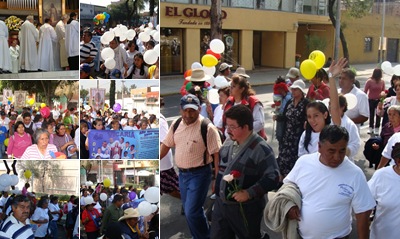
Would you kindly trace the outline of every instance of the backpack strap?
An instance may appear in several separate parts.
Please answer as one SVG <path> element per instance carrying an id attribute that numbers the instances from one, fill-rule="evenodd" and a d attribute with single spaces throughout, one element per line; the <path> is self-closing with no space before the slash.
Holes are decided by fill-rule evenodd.
<path id="1" fill-rule="evenodd" d="M 173 132 L 174 134 L 177 128 L 178 128 L 181 121 L 182 121 L 182 117 L 179 117 L 175 122 L 173 126 Z"/>

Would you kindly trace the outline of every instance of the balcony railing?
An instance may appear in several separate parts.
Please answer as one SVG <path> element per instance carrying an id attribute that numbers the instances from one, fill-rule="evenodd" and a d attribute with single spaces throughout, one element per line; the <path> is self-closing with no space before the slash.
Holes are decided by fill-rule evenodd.
<path id="1" fill-rule="evenodd" d="M 272 10 L 288 12 L 293 12 L 309 14 L 318 15 L 328 15 L 328 7 L 327 0 L 221 0 L 221 6 L 224 7 L 242 8 L 266 10 Z M 160 0 L 166 2 L 188 4 L 211 5 L 211 0 Z"/>
<path id="2" fill-rule="evenodd" d="M 11 9 L 26 10 L 34 10 L 38 9 L 38 0 L 7 0 L 7 9 Z"/>

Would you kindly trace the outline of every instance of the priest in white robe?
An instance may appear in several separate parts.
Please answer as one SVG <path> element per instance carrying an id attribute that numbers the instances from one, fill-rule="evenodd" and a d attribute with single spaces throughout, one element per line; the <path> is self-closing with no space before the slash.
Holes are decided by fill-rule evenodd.
<path id="1" fill-rule="evenodd" d="M 38 55 L 39 63 L 39 69 L 43 71 L 53 71 L 55 70 L 54 57 L 53 42 L 55 43 L 57 40 L 57 36 L 55 31 L 51 24 L 51 19 L 47 18 L 46 18 L 44 24 L 40 27 L 39 34 L 40 38 L 39 47 L 39 57 Z"/>
<path id="2" fill-rule="evenodd" d="M 0 73 L 5 72 L 11 71 L 11 58 L 8 43 L 8 35 L 9 37 L 8 29 L 5 23 L 3 23 L 5 22 L 0 20 Z"/>
<path id="3" fill-rule="evenodd" d="M 58 42 L 57 47 L 57 51 L 59 52 L 55 53 L 55 58 L 57 55 L 57 53 L 58 53 L 60 65 L 60 67 L 64 68 L 68 66 L 68 58 L 65 45 L 65 27 L 69 18 L 68 14 L 64 14 L 61 18 L 61 19 L 56 25 L 56 31 Z"/>
<path id="4" fill-rule="evenodd" d="M 77 20 L 77 14 L 73 12 L 71 13 L 70 14 L 70 18 L 66 27 L 66 38 L 65 42 L 67 54 L 68 54 L 68 58 L 69 66 L 71 70 L 79 70 L 79 64 L 80 44 L 79 23 Z"/>
<path id="5" fill-rule="evenodd" d="M 17 40 L 13 40 L 10 47 L 11 62 L 12 66 L 11 72 L 14 73 L 18 73 L 20 68 L 19 66 L 19 62 L 20 48 L 18 44 Z"/>
<path id="6" fill-rule="evenodd" d="M 32 15 L 26 17 L 26 21 L 22 24 L 21 29 L 19 34 L 20 48 L 20 66 L 22 70 L 31 71 L 38 71 L 38 59 L 37 46 L 37 42 L 39 42 L 39 34 L 36 28 L 33 24 L 34 19 Z"/>

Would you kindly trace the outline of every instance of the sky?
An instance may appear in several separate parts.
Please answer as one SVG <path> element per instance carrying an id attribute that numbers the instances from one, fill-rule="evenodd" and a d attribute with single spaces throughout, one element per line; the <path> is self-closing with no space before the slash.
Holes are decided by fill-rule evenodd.
<path id="1" fill-rule="evenodd" d="M 91 88 L 96 88 L 97 86 L 97 81 L 99 81 L 99 88 L 105 88 L 107 93 L 109 91 L 110 81 L 111 80 L 80 80 L 80 89 L 84 89 L 88 90 Z M 153 80 L 147 79 L 149 80 L 125 80 L 125 86 L 129 89 L 132 84 L 136 84 L 137 88 L 141 88 L 153 86 L 159 86 L 159 80 Z M 116 91 L 118 91 L 122 88 L 122 84 L 121 80 L 115 80 L 116 82 Z"/>
<path id="2" fill-rule="evenodd" d="M 117 2 L 120 0 L 80 0 L 80 3 L 91 4 L 99 6 L 106 6 L 110 4 L 112 2 Z"/>

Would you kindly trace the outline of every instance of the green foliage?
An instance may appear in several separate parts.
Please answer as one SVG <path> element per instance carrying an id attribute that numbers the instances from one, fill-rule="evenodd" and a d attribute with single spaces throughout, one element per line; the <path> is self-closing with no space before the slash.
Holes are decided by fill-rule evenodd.
<path id="1" fill-rule="evenodd" d="M 324 38 L 320 37 L 316 35 L 311 35 L 311 34 L 309 35 L 305 35 L 306 44 L 307 54 L 305 55 L 309 55 L 312 51 L 317 50 L 319 50 L 323 52 L 325 51 L 327 44 L 327 40 Z"/>
<path id="2" fill-rule="evenodd" d="M 53 196 L 57 196 L 59 198 L 59 202 L 68 202 L 70 198 L 71 195 L 59 194 L 52 194 Z M 49 196 L 49 194 L 45 193 L 35 193 L 36 198 L 38 199 L 43 196 Z"/>
<path id="3" fill-rule="evenodd" d="M 89 95 L 89 91 L 85 89 L 81 89 L 80 92 L 80 96 L 83 100 L 84 99 Z"/>
<path id="4" fill-rule="evenodd" d="M 346 14 L 354 18 L 361 18 L 365 16 L 370 13 L 374 2 L 373 0 L 345 0 L 343 1 L 342 1 L 344 6 L 346 7 Z"/>

